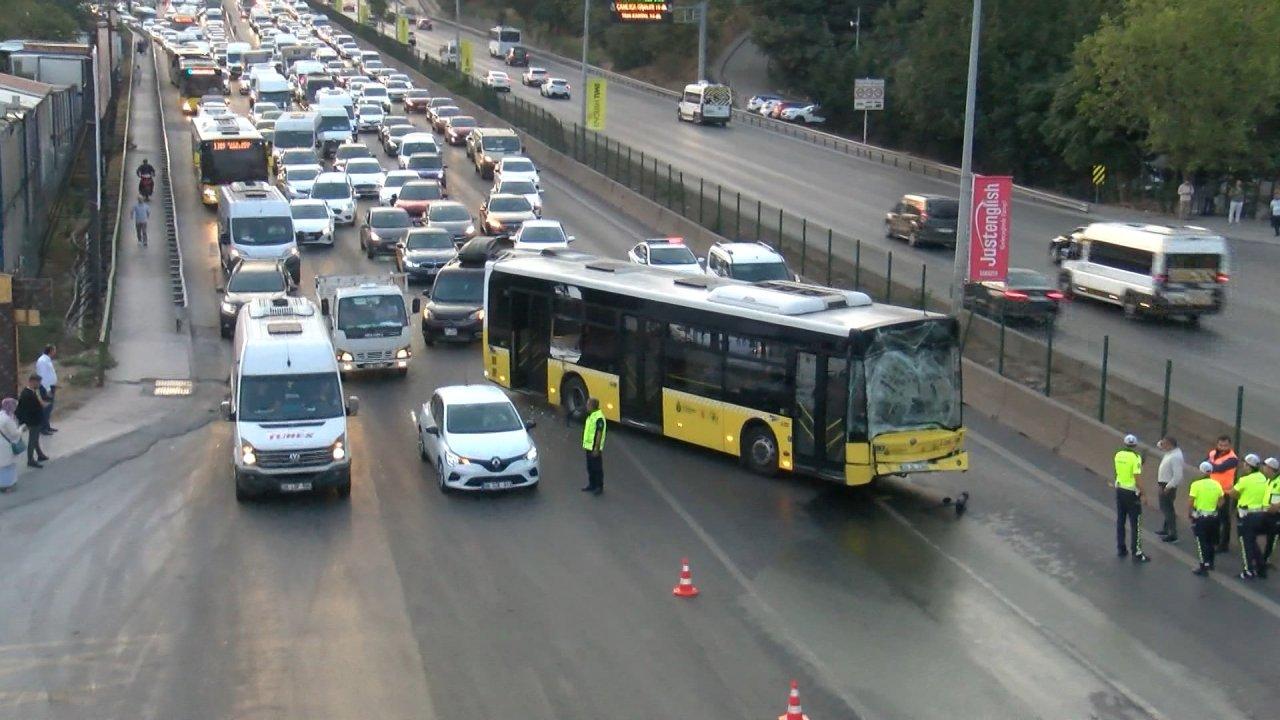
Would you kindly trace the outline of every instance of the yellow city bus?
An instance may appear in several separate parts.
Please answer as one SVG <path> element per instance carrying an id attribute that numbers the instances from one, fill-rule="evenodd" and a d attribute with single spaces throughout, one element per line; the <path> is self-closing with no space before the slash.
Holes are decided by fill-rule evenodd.
<path id="1" fill-rule="evenodd" d="M 188 115 L 195 115 L 200 98 L 206 95 L 222 95 L 225 91 L 222 68 L 210 61 L 182 61 L 179 66 L 177 83 L 182 111 Z"/>
<path id="2" fill-rule="evenodd" d="M 785 281 L 751 283 L 700 275 L 688 275 L 561 250 L 544 250 L 541 254 L 511 253 L 491 263 L 486 275 L 483 341 L 485 377 L 505 387 L 540 395 L 580 416 L 588 397 L 596 397 L 608 419 L 739 457 L 745 466 L 764 475 L 786 470 L 859 486 L 884 475 L 968 469 L 961 404 L 961 364 L 957 322 L 951 317 L 874 302 L 861 293 Z"/>
<path id="3" fill-rule="evenodd" d="M 215 206 L 218 201 L 218 187 L 238 181 L 267 181 L 271 174 L 270 145 L 245 117 L 232 115 L 212 117 L 199 116 L 192 120 L 193 167 L 202 202 L 206 205 Z"/>

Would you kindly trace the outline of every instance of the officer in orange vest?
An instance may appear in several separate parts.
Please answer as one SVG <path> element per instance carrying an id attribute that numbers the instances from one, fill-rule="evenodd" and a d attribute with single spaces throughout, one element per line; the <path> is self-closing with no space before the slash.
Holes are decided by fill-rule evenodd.
<path id="1" fill-rule="evenodd" d="M 1221 486 L 1227 499 L 1219 515 L 1219 522 L 1217 552 L 1228 552 L 1230 547 L 1230 535 L 1231 519 L 1235 512 L 1235 499 L 1231 497 L 1231 492 L 1235 485 L 1237 469 L 1239 465 L 1239 461 L 1233 449 L 1230 436 L 1222 435 L 1217 438 L 1215 447 L 1209 451 L 1207 461 L 1214 467 L 1209 476 Z"/>

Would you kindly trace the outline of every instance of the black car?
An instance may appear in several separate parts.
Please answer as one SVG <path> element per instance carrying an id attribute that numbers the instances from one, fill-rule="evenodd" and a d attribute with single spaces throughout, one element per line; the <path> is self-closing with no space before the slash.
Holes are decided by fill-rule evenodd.
<path id="1" fill-rule="evenodd" d="M 391 254 L 395 252 L 396 245 L 404 239 L 413 224 L 409 215 L 404 209 L 392 207 L 375 207 L 367 210 L 360 232 L 360 246 L 370 260 L 377 254 Z"/>
<path id="2" fill-rule="evenodd" d="M 528 66 L 529 62 L 529 57 L 527 49 L 523 47 L 518 46 L 510 49 L 505 56 L 505 63 L 509 66 Z"/>
<path id="3" fill-rule="evenodd" d="M 429 345 L 438 340 L 468 342 L 479 338 L 482 332 L 483 320 L 484 264 L 464 263 L 460 260 L 454 260 L 439 270 L 430 290 L 424 291 L 427 301 L 423 309 L 421 326 L 424 342 Z"/>
<path id="4" fill-rule="evenodd" d="M 886 237 L 904 239 L 912 248 L 924 244 L 933 244 L 954 247 L 956 242 L 957 215 L 959 203 L 955 198 L 930 194 L 908 194 L 903 197 L 885 217 Z"/>
<path id="5" fill-rule="evenodd" d="M 1036 271 L 1022 268 L 1009 268 L 1006 281 L 973 282 L 965 284 L 964 305 L 973 311 L 998 318 L 1036 320 L 1046 322 L 1057 315 L 1064 296 L 1047 277 Z"/>
<path id="6" fill-rule="evenodd" d="M 457 250 L 450 231 L 438 228 L 416 228 L 409 231 L 405 238 L 396 248 L 396 263 L 398 271 L 403 272 L 409 281 L 428 281 L 435 277 L 441 268 L 457 257 Z"/>

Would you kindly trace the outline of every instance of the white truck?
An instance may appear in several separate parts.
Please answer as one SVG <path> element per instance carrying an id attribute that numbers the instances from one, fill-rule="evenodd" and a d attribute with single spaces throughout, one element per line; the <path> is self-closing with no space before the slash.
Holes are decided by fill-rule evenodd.
<path id="1" fill-rule="evenodd" d="M 420 312 L 420 299 L 413 298 L 410 309 L 406 307 L 404 275 L 390 274 L 386 275 L 322 275 L 316 277 L 316 295 L 320 303 L 321 313 L 326 319 L 340 369 L 344 373 L 366 370 L 394 370 L 402 377 L 407 374 L 412 353 L 410 311 L 414 317 Z"/>

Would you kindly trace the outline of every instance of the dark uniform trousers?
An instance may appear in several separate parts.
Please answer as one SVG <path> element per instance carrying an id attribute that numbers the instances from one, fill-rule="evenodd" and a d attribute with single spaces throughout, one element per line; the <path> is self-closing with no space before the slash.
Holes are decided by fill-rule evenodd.
<path id="1" fill-rule="evenodd" d="M 1266 520 L 1265 513 L 1258 511 L 1253 511 L 1240 518 L 1237 529 L 1241 545 L 1243 566 L 1246 571 L 1253 572 L 1262 577 L 1266 577 L 1266 570 L 1261 561 L 1261 552 L 1258 545 L 1259 536 L 1264 534 L 1266 530 L 1265 526 Z"/>
<path id="2" fill-rule="evenodd" d="M 1132 551 L 1135 555 L 1142 552 L 1140 536 L 1141 526 L 1141 504 L 1136 491 L 1116 487 L 1116 538 L 1118 551 L 1125 552 Z M 1126 522 L 1129 528 L 1131 538 L 1127 546 L 1126 542 Z"/>
<path id="3" fill-rule="evenodd" d="M 1214 568 L 1216 547 L 1218 536 L 1218 518 L 1216 514 L 1193 517 L 1192 522 L 1192 529 L 1196 540 L 1199 559 L 1201 565 L 1210 568 Z"/>
<path id="4" fill-rule="evenodd" d="M 588 452 L 586 454 L 586 464 L 588 479 L 588 487 L 594 490 L 603 488 L 604 475 L 603 472 L 603 453 L 595 454 Z"/>
<path id="5" fill-rule="evenodd" d="M 1261 561 L 1264 568 L 1269 563 L 1272 553 L 1274 552 L 1278 537 L 1280 537 L 1280 514 L 1274 513 L 1265 513 L 1264 518 L 1265 536 L 1262 551 Z"/>

